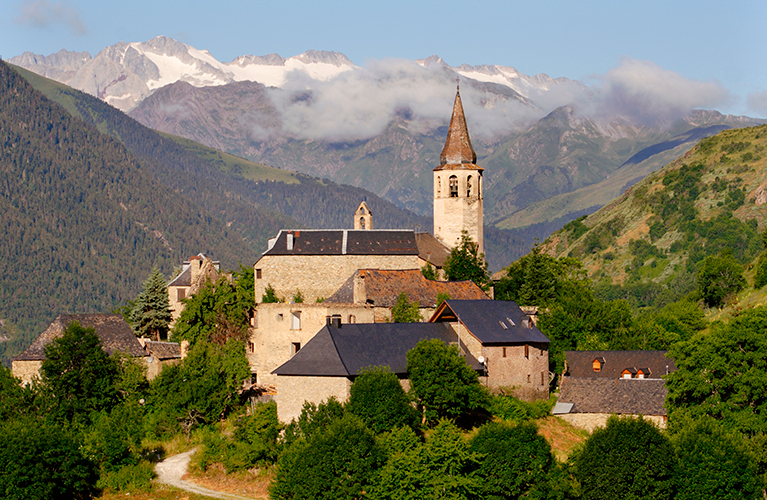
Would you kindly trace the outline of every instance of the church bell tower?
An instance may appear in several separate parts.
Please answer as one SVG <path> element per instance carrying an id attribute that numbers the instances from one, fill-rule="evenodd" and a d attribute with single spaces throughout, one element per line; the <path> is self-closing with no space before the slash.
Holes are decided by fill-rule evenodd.
<path id="1" fill-rule="evenodd" d="M 433 206 L 434 234 L 446 247 L 453 248 L 460 244 L 462 231 L 467 231 L 469 236 L 478 246 L 479 252 L 483 253 L 483 169 L 476 164 L 476 154 L 471 144 L 459 90 L 457 90 L 450 125 L 445 145 L 440 155 L 440 165 L 433 170 L 434 201 Z"/>

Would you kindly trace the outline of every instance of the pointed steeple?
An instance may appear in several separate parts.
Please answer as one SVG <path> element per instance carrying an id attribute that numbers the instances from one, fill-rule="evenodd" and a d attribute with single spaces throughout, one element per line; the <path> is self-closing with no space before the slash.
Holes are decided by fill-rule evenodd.
<path id="1" fill-rule="evenodd" d="M 468 131 L 460 94 L 460 90 L 458 86 L 447 137 L 445 145 L 440 155 L 440 166 L 448 164 L 476 164 L 476 154 L 472 147 Z"/>

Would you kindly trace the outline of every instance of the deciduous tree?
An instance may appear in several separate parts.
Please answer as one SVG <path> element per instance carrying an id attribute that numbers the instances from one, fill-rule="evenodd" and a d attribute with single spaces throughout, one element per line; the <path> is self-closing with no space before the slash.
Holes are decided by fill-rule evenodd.
<path id="1" fill-rule="evenodd" d="M 403 425 L 415 428 L 419 425 L 419 416 L 417 411 L 412 405 L 410 399 L 405 392 L 396 375 L 391 372 L 387 367 L 372 367 L 362 371 L 354 380 L 350 390 L 350 397 L 346 407 L 348 411 L 360 417 L 371 430 L 377 434 Z"/>
<path id="2" fill-rule="evenodd" d="M 408 323 L 421 322 L 422 320 L 419 309 L 419 305 L 417 301 L 410 302 L 407 293 L 403 291 L 398 297 L 397 301 L 392 309 L 392 322 L 397 323 Z"/>
<path id="3" fill-rule="evenodd" d="M 479 254 L 478 245 L 470 237 L 466 231 L 463 231 L 460 244 L 451 250 L 451 254 L 446 261 L 443 267 L 446 278 L 450 281 L 470 280 L 485 291 L 489 289 L 490 283 L 490 279 L 485 260 L 484 254 Z"/>

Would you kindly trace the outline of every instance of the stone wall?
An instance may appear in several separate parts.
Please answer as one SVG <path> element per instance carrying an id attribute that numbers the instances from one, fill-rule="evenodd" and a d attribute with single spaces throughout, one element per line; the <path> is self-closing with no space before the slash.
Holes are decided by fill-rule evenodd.
<path id="1" fill-rule="evenodd" d="M 419 267 L 418 255 L 264 255 L 253 265 L 256 271 L 255 290 L 256 301 L 260 301 L 267 286 L 271 284 L 278 296 L 289 300 L 299 290 L 305 302 L 314 302 L 319 298 L 323 299 L 333 295 L 357 269 L 415 269 Z"/>
<path id="2" fill-rule="evenodd" d="M 588 431 L 589 433 L 593 432 L 596 428 L 605 426 L 608 419 L 612 414 L 604 413 L 572 413 L 568 414 L 560 414 L 556 416 L 576 427 Z M 666 416 L 658 415 L 645 416 L 643 418 L 652 422 L 661 429 L 665 429 L 667 420 Z M 635 415 L 625 415 L 628 416 L 637 416 Z"/>
<path id="3" fill-rule="evenodd" d="M 23 385 L 29 385 L 34 378 L 40 378 L 41 372 L 42 360 L 29 360 L 27 361 L 12 361 L 11 371 L 13 376 L 21 379 Z"/>
<path id="4" fill-rule="evenodd" d="M 278 418 L 281 422 L 287 423 L 299 417 L 305 401 L 318 404 L 333 396 L 343 403 L 348 400 L 350 392 L 351 382 L 347 377 L 319 377 L 297 376 L 280 376 L 279 390 L 276 397 Z"/>
<path id="5" fill-rule="evenodd" d="M 434 203 L 433 207 L 434 235 L 448 247 L 453 248 L 460 244 L 462 231 L 466 230 L 473 241 L 478 243 L 480 253 L 484 253 L 483 240 L 483 215 L 482 178 L 480 170 L 455 170 L 446 169 L 434 172 Z M 458 178 L 458 197 L 450 197 L 449 178 L 454 175 Z M 470 175 L 472 179 L 472 190 L 471 195 L 467 197 L 467 183 Z"/>
<path id="6" fill-rule="evenodd" d="M 486 374 L 483 381 L 490 391 L 496 391 L 501 388 L 510 389 L 515 397 L 528 401 L 548 399 L 549 395 L 548 349 L 546 344 L 534 344 L 520 345 L 498 346 L 485 346 L 461 324 L 457 323 L 449 323 L 459 336 L 463 349 L 468 350 L 477 360 L 481 356 L 485 358 Z"/>
<path id="7" fill-rule="evenodd" d="M 295 352 L 295 345 L 302 347 L 319 331 L 326 325 L 326 316 L 341 315 L 341 323 L 374 323 L 374 311 L 371 306 L 315 303 L 263 303 L 256 307 L 253 325 L 250 330 L 250 340 L 248 345 L 247 354 L 252 372 L 256 374 L 256 384 L 278 388 L 278 379 L 284 379 L 270 373 L 288 360 Z M 297 312 L 301 328 L 295 328 L 294 316 Z"/>

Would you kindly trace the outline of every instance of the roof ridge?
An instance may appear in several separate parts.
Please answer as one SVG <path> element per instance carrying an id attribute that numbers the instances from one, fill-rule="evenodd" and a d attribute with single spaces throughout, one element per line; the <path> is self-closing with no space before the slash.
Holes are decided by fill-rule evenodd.
<path id="1" fill-rule="evenodd" d="M 331 326 L 326 325 L 325 329 L 327 329 L 337 356 L 348 376 L 356 375 L 357 374 L 352 374 L 349 369 L 345 362 L 343 357 L 339 351 L 336 341 L 335 337 L 331 331 Z"/>

